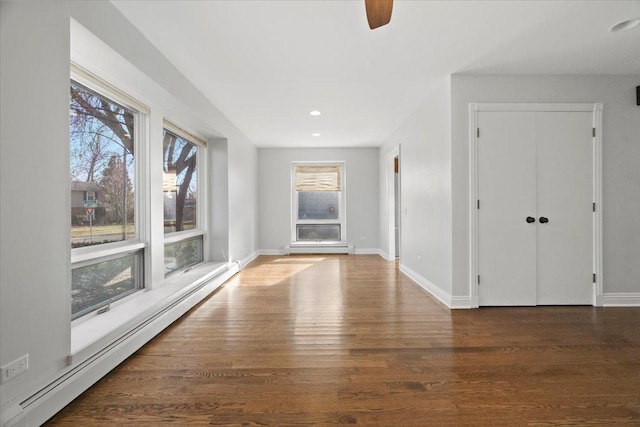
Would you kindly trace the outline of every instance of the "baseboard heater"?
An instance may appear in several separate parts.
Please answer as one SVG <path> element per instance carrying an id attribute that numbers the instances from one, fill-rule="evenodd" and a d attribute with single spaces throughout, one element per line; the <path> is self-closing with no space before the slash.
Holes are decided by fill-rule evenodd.
<path id="1" fill-rule="evenodd" d="M 187 307 L 179 307 L 181 303 L 185 303 L 206 287 L 214 283 L 215 289 L 219 288 L 223 283 L 239 271 L 239 263 L 231 263 L 203 280 L 191 289 L 138 324 L 84 361 L 67 371 L 20 403 L 21 410 L 32 413 L 32 420 L 37 424 L 44 422 L 105 375 L 112 369 L 123 361 L 203 299 L 205 295 L 189 303 Z M 77 387 L 72 386 L 73 381 L 92 368 L 104 371 L 97 375 L 87 374 L 90 378 L 80 381 L 86 383 Z M 97 362 L 108 357 L 112 358 L 110 365 L 107 369 L 95 366 Z M 58 392 L 64 393 L 65 397 L 54 395 Z M 70 389 L 67 394 L 62 390 L 68 387 Z M 132 343 L 131 348 L 126 348 L 127 343 Z M 138 337 L 137 343 L 130 342 Z M 172 316 L 172 310 L 179 310 Z M 47 405 L 48 398 L 53 401 Z M 52 406 L 56 408 L 52 411 L 50 410 Z M 46 407 L 40 410 L 39 406 Z M 114 352 L 120 352 L 117 356 Z"/>
<path id="2" fill-rule="evenodd" d="M 290 246 L 285 246 L 284 250 L 286 255 L 293 254 L 354 254 L 354 247 L 349 245 L 298 245 L 292 245 Z"/>

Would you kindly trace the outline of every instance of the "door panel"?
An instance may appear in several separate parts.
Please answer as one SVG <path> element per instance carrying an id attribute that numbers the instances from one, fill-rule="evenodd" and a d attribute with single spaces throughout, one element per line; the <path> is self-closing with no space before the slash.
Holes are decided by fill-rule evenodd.
<path id="1" fill-rule="evenodd" d="M 536 181 L 535 158 L 534 127 L 533 112 L 479 112 L 478 121 L 481 132 L 477 148 L 477 176 L 478 196 L 481 205 L 478 211 L 478 272 L 481 278 L 478 294 L 480 305 L 536 305 L 536 223 L 527 223 L 525 218 L 536 215 Z"/>
<path id="2" fill-rule="evenodd" d="M 593 291 L 592 277 L 593 269 L 593 214 L 592 210 L 593 194 L 593 157 L 592 112 L 540 112 L 536 114 L 537 178 L 537 218 L 546 217 L 550 221 L 544 225 L 537 221 L 537 304 L 591 304 Z"/>

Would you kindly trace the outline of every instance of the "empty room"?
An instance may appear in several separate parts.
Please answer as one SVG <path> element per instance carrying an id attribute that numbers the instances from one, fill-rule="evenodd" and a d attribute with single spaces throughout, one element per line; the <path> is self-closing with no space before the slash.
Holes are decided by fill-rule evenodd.
<path id="1" fill-rule="evenodd" d="M 464 425 L 640 425 L 640 1 L 428 0 L 0 0 L 0 427 L 62 426 L 311 425 L 429 426 Z"/>

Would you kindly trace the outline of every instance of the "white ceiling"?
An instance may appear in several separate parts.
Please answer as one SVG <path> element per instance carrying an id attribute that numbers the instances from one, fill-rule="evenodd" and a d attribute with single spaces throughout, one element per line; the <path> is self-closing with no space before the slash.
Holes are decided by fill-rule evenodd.
<path id="1" fill-rule="evenodd" d="M 640 16 L 640 1 L 417 1 L 395 0 L 391 24 L 372 31 L 368 28 L 363 0 L 205 1 L 127 1 L 112 2 L 149 40 L 245 134 L 259 147 L 378 146 L 428 99 L 432 88 L 454 73 L 513 74 L 640 74 L 640 27 L 620 34 L 607 31 L 616 22 Z M 308 113 L 315 108 L 323 112 L 321 117 L 311 117 Z M 311 137 L 314 132 L 322 133 L 320 137 Z"/>

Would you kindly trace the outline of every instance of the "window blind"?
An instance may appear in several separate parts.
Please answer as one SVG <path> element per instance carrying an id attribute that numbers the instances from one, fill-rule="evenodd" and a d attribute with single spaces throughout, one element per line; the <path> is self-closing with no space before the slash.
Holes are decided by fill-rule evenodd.
<path id="1" fill-rule="evenodd" d="M 337 192 L 341 191 L 341 169 L 339 165 L 313 166 L 296 166 L 295 172 L 296 188 L 296 192 Z"/>

